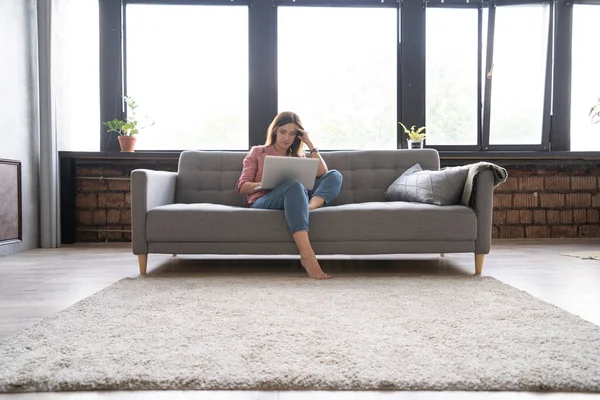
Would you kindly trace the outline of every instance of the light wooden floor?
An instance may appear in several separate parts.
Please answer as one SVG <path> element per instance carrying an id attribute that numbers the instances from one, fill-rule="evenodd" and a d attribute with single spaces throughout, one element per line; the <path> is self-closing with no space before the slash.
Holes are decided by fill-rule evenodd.
<path id="1" fill-rule="evenodd" d="M 128 245 L 112 244 L 69 245 L 60 249 L 39 249 L 0 258 L 0 339 L 26 328 L 125 277 L 137 276 L 137 262 Z M 561 256 L 565 252 L 600 251 L 600 240 L 564 239 L 542 240 L 497 240 L 485 261 L 483 272 L 594 323 L 600 326 L 600 261 Z M 8 394 L 0 395 L 0 399 L 86 399 L 107 397 L 113 399 L 247 399 L 288 400 L 309 398 L 314 399 L 438 399 L 553 398 L 600 398 L 600 394 L 596 395 L 466 392 L 274 392 L 227 391 L 223 392 L 147 391 L 143 392 L 99 392 Z M 325 259 L 322 263 L 324 271 L 339 275 L 360 277 L 367 275 L 407 275 L 424 272 L 432 274 L 451 275 L 473 274 L 474 267 L 473 254 L 448 254 L 443 259 L 435 256 L 413 255 L 399 256 L 392 260 L 373 257 L 358 259 L 347 257 L 342 260 Z M 298 260 L 291 257 L 284 259 L 232 259 L 203 260 L 198 257 L 150 255 L 148 265 L 149 274 L 160 275 L 211 274 L 266 274 L 303 275 Z"/>

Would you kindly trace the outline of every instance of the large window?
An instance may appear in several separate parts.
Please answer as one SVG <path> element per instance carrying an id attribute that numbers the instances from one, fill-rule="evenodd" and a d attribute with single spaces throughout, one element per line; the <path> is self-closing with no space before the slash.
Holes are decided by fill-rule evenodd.
<path id="1" fill-rule="evenodd" d="M 147 122 L 154 122 L 153 126 L 145 129 L 138 139 L 136 149 L 248 149 L 248 10 L 247 6 L 154 5 L 130 4 L 126 8 L 126 94 L 133 97 L 138 105 L 138 114 L 147 116 Z"/>
<path id="2" fill-rule="evenodd" d="M 550 28 L 550 17 L 551 7 L 547 4 L 539 4 L 512 6 L 502 5 L 492 7 L 493 13 L 488 15 L 487 10 L 464 4 L 457 8 L 447 8 L 442 2 L 426 8 L 426 110 L 427 142 L 428 146 L 449 145 L 461 145 L 466 148 L 482 148 L 487 151 L 491 146 L 522 145 L 515 148 L 529 148 L 548 144 L 550 103 L 545 100 L 550 92 L 547 51 Z"/>
<path id="3" fill-rule="evenodd" d="M 491 70 L 492 85 L 491 94 L 491 108 L 489 144 L 541 144 L 544 115 L 544 107 L 550 6 L 546 5 L 505 6 L 496 8 L 493 55 L 493 66 Z"/>
<path id="4" fill-rule="evenodd" d="M 571 86 L 572 90 L 571 97 L 571 149 L 579 151 L 600 151 L 600 124 L 592 124 L 589 114 L 591 107 L 597 102 L 600 95 L 600 54 L 598 50 L 598 24 L 600 20 L 600 5 L 583 5 L 575 4 L 573 11 L 573 37 Z"/>
<path id="5" fill-rule="evenodd" d="M 478 145 L 479 121 L 478 115 L 480 111 L 478 90 L 479 20 L 479 10 L 472 9 L 427 8 L 426 13 L 426 121 L 428 145 Z"/>
<path id="6" fill-rule="evenodd" d="M 592 125 L 588 113 L 600 94 L 600 58 L 595 50 L 600 8 L 596 0 L 553 1 L 541 0 L 435 0 L 419 1 L 375 0 L 232 0 L 100 0 L 100 115 L 103 121 L 124 117 L 121 96 L 130 95 L 138 102 L 138 113 L 155 122 L 138 137 L 137 150 L 225 149 L 242 150 L 264 142 L 264 131 L 278 111 L 298 112 L 315 143 L 320 149 L 392 149 L 406 146 L 405 136 L 397 122 L 427 127 L 426 145 L 440 150 L 521 151 L 600 150 L 600 124 Z M 87 126 L 83 118 L 95 106 L 80 93 L 92 93 L 73 75 L 76 88 L 67 100 L 82 100 L 81 125 Z M 101 135 L 102 150 L 118 151 L 118 142 L 113 135 Z M 94 58 L 85 55 L 72 62 L 79 72 Z M 72 74 L 71 69 L 60 67 L 66 77 Z M 76 125 L 62 131 L 79 132 Z M 97 79 L 91 74 L 87 88 Z M 80 26 L 78 31 L 96 27 Z"/>
<path id="7" fill-rule="evenodd" d="M 397 147 L 397 10 L 393 8 L 343 8 L 280 6 L 278 10 L 277 54 L 278 60 L 278 111 L 294 111 L 300 115 L 315 144 L 324 149 L 392 149 Z"/>

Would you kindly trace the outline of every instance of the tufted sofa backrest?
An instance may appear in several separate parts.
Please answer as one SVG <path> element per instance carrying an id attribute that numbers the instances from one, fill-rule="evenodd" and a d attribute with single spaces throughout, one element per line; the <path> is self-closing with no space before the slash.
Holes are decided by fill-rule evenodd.
<path id="1" fill-rule="evenodd" d="M 337 169 L 344 177 L 341 192 L 332 205 L 378 201 L 385 201 L 384 192 L 391 183 L 406 170 L 418 162 L 425 170 L 439 170 L 439 153 L 433 149 L 401 150 L 370 150 L 325 152 L 321 153 L 329 169 Z M 247 152 L 205 151 L 185 151 L 180 155 L 176 192 L 176 203 L 215 203 L 236 206 L 245 206 L 246 198 L 235 191 L 235 186 L 241 173 L 243 160 Z"/>

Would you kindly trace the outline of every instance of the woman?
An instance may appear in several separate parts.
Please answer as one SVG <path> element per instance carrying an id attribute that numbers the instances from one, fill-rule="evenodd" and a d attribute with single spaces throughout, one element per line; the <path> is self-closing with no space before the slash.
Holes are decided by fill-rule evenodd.
<path id="1" fill-rule="evenodd" d="M 308 134 L 303 128 L 300 118 L 294 112 L 282 112 L 277 115 L 268 128 L 265 145 L 253 147 L 243 161 L 243 170 L 235 189 L 241 194 L 247 195 L 250 208 L 284 210 L 284 214 L 293 238 L 298 248 L 301 258 L 301 263 L 310 278 L 319 279 L 329 279 L 332 275 L 325 274 L 322 270 L 310 243 L 308 233 L 309 211 L 319 208 L 330 203 L 339 193 L 342 183 L 342 175 L 336 170 L 328 170 L 326 163 L 321 157 L 318 150 L 311 141 Z M 264 161 L 267 155 L 277 156 L 306 157 L 301 151 L 303 143 L 307 145 L 309 149 L 310 157 L 320 159 L 316 177 L 318 177 L 312 190 L 308 192 L 299 181 L 295 180 L 284 182 L 272 190 L 257 190 L 261 183 Z"/>

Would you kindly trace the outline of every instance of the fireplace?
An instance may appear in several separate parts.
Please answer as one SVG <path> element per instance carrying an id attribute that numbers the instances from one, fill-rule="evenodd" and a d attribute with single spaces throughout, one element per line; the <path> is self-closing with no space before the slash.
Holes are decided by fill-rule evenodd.
<path id="1" fill-rule="evenodd" d="M 0 244 L 10 241 L 18 240 L 22 240 L 22 217 L 21 194 L 21 165 L 20 161 L 0 159 Z"/>

